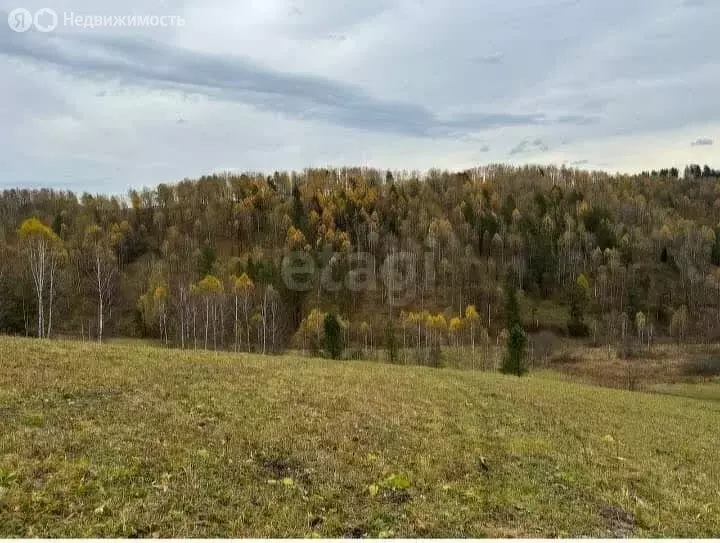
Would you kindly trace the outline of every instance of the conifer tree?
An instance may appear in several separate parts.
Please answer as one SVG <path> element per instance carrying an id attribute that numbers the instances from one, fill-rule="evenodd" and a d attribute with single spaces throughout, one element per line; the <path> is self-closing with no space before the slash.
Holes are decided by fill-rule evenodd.
<path id="1" fill-rule="evenodd" d="M 338 318 L 334 313 L 330 313 L 325 317 L 324 324 L 324 333 L 323 342 L 326 353 L 333 359 L 340 359 L 344 348 L 343 341 L 343 334 L 342 327 Z"/>

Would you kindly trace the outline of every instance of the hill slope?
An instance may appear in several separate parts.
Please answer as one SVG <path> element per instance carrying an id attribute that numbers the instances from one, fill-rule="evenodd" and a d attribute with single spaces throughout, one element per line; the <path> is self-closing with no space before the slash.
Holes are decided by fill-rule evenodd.
<path id="1" fill-rule="evenodd" d="M 308 536 L 354 536 L 653 535 L 700 536 L 720 533 L 720 465 L 716 460 L 720 403 L 594 388 L 532 376 L 522 380 L 492 374 L 303 359 L 170 351 L 146 347 L 0 339 L 0 535 L 53 536 Z"/>

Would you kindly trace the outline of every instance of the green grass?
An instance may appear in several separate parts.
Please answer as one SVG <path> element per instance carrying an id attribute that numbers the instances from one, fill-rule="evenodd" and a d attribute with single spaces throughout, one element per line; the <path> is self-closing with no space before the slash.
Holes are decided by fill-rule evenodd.
<path id="1" fill-rule="evenodd" d="M 487 373 L 281 357 L 182 352 L 132 345 L 99 345 L 0 338 L 0 536 L 428 536 L 656 536 L 709 536 L 720 532 L 720 435 L 720 402 L 588 387 L 539 375 L 521 379 Z"/>

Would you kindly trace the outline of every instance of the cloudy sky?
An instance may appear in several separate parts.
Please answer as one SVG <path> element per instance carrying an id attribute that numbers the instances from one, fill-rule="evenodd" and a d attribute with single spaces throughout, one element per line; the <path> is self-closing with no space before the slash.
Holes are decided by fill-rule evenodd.
<path id="1" fill-rule="evenodd" d="M 0 0 L 0 187 L 49 186 L 83 191 L 123 193 L 130 187 L 175 181 L 215 171 L 297 169 L 312 166 L 368 165 L 391 169 L 464 168 L 492 162 L 562 164 L 615 171 L 634 171 L 696 162 L 720 167 L 720 5 L 716 0 L 52 0 Z M 65 23 L 71 16 L 149 15 L 183 18 L 184 26 L 148 27 L 81 27 Z M 58 14 L 58 27 L 50 32 L 11 30 L 15 8 L 50 8 Z"/>

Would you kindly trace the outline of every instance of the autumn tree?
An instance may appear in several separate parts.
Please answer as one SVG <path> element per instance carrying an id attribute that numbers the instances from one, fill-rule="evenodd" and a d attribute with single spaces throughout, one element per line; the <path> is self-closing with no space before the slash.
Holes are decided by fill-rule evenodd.
<path id="1" fill-rule="evenodd" d="M 475 331 L 480 318 L 476 308 L 474 305 L 469 305 L 465 310 L 465 318 L 468 323 L 470 333 L 471 347 L 474 354 L 475 348 Z"/>
<path id="2" fill-rule="evenodd" d="M 207 350 L 208 344 L 210 323 L 212 318 L 213 339 L 213 343 L 215 350 L 217 347 L 217 342 L 218 308 L 220 299 L 224 289 L 221 281 L 216 277 L 212 275 L 206 275 L 197 285 L 197 292 L 204 302 L 205 308 L 204 348 Z"/>
<path id="3" fill-rule="evenodd" d="M 637 331 L 639 343 L 642 345 L 645 332 L 647 324 L 647 319 L 646 315 L 642 312 L 638 312 L 635 317 L 635 323 Z"/>
<path id="4" fill-rule="evenodd" d="M 58 268 L 67 256 L 63 242 L 55 232 L 36 218 L 24 220 L 18 231 L 18 236 L 30 270 L 35 289 L 37 305 L 37 336 L 47 338 L 51 335 L 54 301 Z M 47 322 L 46 319 L 46 295 L 47 297 Z"/>
<path id="5" fill-rule="evenodd" d="M 448 326 L 448 330 L 455 343 L 455 347 L 460 347 L 460 334 L 463 325 L 462 321 L 460 317 L 454 317 L 449 320 Z"/>
<path id="6" fill-rule="evenodd" d="M 363 347 L 364 353 L 368 351 L 370 344 L 371 327 L 366 321 L 362 321 L 359 326 L 359 331 L 361 335 L 363 342 Z"/>
<path id="7" fill-rule="evenodd" d="M 97 319 L 98 324 L 97 337 L 99 344 L 103 341 L 104 333 L 105 317 L 110 305 L 113 282 L 117 273 L 117 263 L 116 256 L 111 247 L 111 243 L 106 234 L 99 226 L 93 225 L 87 228 L 84 238 L 83 249 L 87 263 L 86 270 L 92 281 L 97 301 L 98 314 Z"/>
<path id="8" fill-rule="evenodd" d="M 328 314 L 317 308 L 313 308 L 310 312 L 302 321 L 296 335 L 299 340 L 298 342 L 302 348 L 314 355 L 318 354 L 322 344 L 324 320 Z"/>
<path id="9" fill-rule="evenodd" d="M 251 309 L 250 304 L 255 288 L 254 283 L 246 273 L 243 273 L 235 284 L 235 288 L 241 298 L 245 323 L 247 342 L 247 348 L 250 349 L 250 317 Z"/>
<path id="10" fill-rule="evenodd" d="M 244 318 L 246 335 L 246 347 L 249 351 L 250 345 L 250 302 L 254 289 L 254 284 L 246 272 L 239 276 L 232 276 L 231 280 L 232 282 L 234 297 L 234 321 L 235 343 L 236 350 L 239 350 L 240 340 L 239 311 L 239 302 L 242 301 L 242 306 Z"/>
<path id="11" fill-rule="evenodd" d="M 277 319 L 278 293 L 272 285 L 267 285 L 262 288 L 262 294 L 260 308 L 260 321 L 262 328 L 261 352 L 265 354 L 267 350 L 268 327 L 272 336 L 274 349 L 274 339 L 276 331 Z"/>
<path id="12" fill-rule="evenodd" d="M 675 338 L 678 345 L 684 339 L 689 322 L 689 313 L 686 306 L 682 305 L 673 313 L 670 328 L 671 333 Z"/>
<path id="13" fill-rule="evenodd" d="M 139 298 L 138 307 L 146 324 L 150 326 L 157 326 L 159 330 L 160 336 L 166 345 L 168 344 L 168 298 L 169 294 L 165 282 L 157 276 L 150 284 L 148 291 Z"/>

